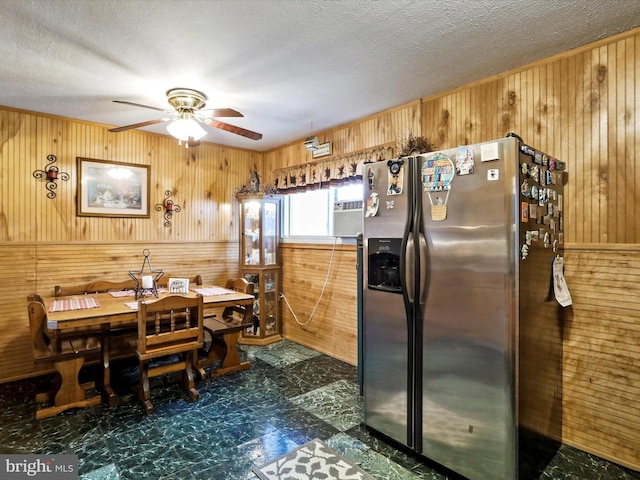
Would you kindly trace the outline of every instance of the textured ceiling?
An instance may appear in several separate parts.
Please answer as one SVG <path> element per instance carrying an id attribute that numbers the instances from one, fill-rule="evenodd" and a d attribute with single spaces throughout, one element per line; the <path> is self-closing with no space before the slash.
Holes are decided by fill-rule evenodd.
<path id="1" fill-rule="evenodd" d="M 164 92 L 176 86 L 200 90 L 208 96 L 207 108 L 230 107 L 243 113 L 245 117 L 220 120 L 264 134 L 263 140 L 255 141 L 208 127 L 204 141 L 264 151 L 407 102 L 454 88 L 612 35 L 640 25 L 640 0 L 447 0 L 249 1 L 89 0 L 0 0 L 0 105 L 47 113 L 115 126 L 127 125 L 163 117 L 161 112 L 111 102 L 116 99 L 169 109 Z M 165 123 L 146 130 L 166 134 Z"/>

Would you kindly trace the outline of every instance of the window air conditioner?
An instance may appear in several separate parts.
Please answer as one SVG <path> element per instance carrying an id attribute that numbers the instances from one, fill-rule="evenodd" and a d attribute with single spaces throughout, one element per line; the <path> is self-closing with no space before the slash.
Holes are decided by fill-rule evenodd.
<path id="1" fill-rule="evenodd" d="M 333 212 L 333 236 L 355 237 L 363 231 L 363 200 L 356 200 L 354 201 L 349 201 L 335 202 Z"/>

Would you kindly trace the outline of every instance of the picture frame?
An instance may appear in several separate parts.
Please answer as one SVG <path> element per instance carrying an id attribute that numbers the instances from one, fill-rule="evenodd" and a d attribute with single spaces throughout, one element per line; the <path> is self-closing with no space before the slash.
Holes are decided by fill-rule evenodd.
<path id="1" fill-rule="evenodd" d="M 149 197 L 150 171 L 149 165 L 131 164 L 120 162 L 77 157 L 77 216 L 114 217 L 135 217 L 150 218 Z"/>

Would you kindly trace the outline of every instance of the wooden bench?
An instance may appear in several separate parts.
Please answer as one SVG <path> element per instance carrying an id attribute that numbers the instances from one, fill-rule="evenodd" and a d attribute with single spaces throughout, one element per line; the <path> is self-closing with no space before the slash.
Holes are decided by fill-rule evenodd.
<path id="1" fill-rule="evenodd" d="M 206 335 L 210 336 L 211 341 L 208 347 L 204 352 L 207 356 L 197 359 L 197 367 L 202 379 L 206 376 L 204 367 L 218 361 L 222 361 L 221 366 L 211 370 L 210 377 L 218 377 L 230 373 L 249 369 L 251 365 L 249 361 L 242 362 L 237 351 L 237 345 L 242 330 L 253 325 L 253 312 L 252 307 L 230 306 L 224 309 L 221 317 L 209 314 L 204 319 L 204 330 Z M 253 284 L 242 278 L 228 280 L 225 285 L 226 288 L 253 295 Z"/>
<path id="2" fill-rule="evenodd" d="M 36 294 L 30 294 L 27 299 L 33 358 L 36 363 L 44 363 L 52 365 L 57 373 L 50 391 L 36 394 L 36 402 L 54 401 L 53 405 L 36 409 L 36 420 L 51 417 L 68 409 L 85 407 L 99 404 L 101 400 L 99 395 L 87 397 L 85 391 L 94 387 L 96 382 L 88 382 L 84 384 L 77 384 L 77 375 L 84 364 L 86 358 L 94 357 L 97 361 L 101 352 L 100 336 L 86 335 L 68 336 L 64 338 L 53 338 L 46 333 L 46 308 L 40 296 Z"/>

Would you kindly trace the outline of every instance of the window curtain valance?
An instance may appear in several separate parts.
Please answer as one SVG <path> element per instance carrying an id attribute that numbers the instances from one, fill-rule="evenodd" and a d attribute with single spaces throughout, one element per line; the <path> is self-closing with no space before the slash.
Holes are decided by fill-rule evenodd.
<path id="1" fill-rule="evenodd" d="M 364 164 L 394 158 L 394 150 L 392 146 L 383 146 L 352 153 L 347 155 L 321 160 L 286 168 L 275 170 L 275 186 L 279 193 L 287 194 L 351 183 L 362 182 Z"/>

